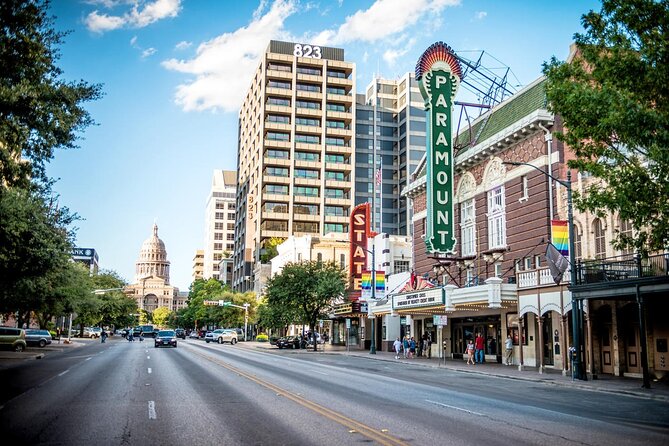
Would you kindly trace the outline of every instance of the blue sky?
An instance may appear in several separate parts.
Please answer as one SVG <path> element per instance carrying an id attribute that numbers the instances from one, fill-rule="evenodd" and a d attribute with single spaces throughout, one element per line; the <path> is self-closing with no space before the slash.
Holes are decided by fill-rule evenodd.
<path id="1" fill-rule="evenodd" d="M 434 41 L 443 41 L 467 58 L 482 50 L 500 61 L 490 67 L 505 65 L 512 69 L 511 83 L 526 85 L 541 75 L 541 64 L 554 56 L 564 61 L 574 33 L 581 31 L 580 16 L 591 9 L 600 10 L 599 1 L 435 0 L 320 1 L 138 0 L 54 0 L 51 9 L 58 30 L 72 30 L 61 47 L 60 67 L 64 70 L 64 79 L 103 84 L 104 98 L 86 106 L 98 124 L 86 130 L 76 150 L 58 151 L 48 170 L 50 175 L 60 179 L 55 188 L 62 203 L 85 219 L 77 223 L 77 246 L 97 248 L 102 268 L 115 270 L 130 282 L 142 242 L 149 237 L 155 219 L 171 260 L 171 283 L 186 291 L 190 285 L 194 252 L 203 247 L 205 203 L 214 169 L 236 170 L 237 110 L 259 60 L 271 39 L 292 41 L 344 48 L 346 59 L 357 64 L 357 91 L 362 92 L 376 73 L 390 79 L 412 70 L 420 54 Z"/>

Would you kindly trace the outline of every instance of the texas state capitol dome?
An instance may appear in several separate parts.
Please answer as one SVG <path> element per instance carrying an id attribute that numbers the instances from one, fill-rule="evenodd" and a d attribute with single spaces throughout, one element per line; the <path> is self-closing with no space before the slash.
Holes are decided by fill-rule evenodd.
<path id="1" fill-rule="evenodd" d="M 185 306 L 185 297 L 179 297 L 179 290 L 169 284 L 170 278 L 169 272 L 170 264 L 167 258 L 167 251 L 164 242 L 158 237 L 158 226 L 154 223 L 151 235 L 142 244 L 139 257 L 136 263 L 134 283 L 125 288 L 126 296 L 136 299 L 138 308 L 151 313 L 159 307 L 165 307 L 173 311 Z"/>

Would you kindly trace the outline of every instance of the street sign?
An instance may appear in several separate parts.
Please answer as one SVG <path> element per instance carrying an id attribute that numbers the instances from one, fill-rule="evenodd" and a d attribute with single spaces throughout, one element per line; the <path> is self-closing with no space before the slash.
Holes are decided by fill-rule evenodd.
<path id="1" fill-rule="evenodd" d="M 349 329 L 351 328 L 351 322 L 350 318 L 346 318 L 346 328 Z"/>
<path id="2" fill-rule="evenodd" d="M 439 326 L 446 326 L 447 324 L 447 315 L 433 315 L 433 321 L 434 325 Z"/>

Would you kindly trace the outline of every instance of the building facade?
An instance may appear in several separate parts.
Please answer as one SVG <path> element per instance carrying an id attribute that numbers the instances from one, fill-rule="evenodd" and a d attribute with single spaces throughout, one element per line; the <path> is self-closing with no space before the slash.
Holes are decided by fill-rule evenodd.
<path id="1" fill-rule="evenodd" d="M 193 281 L 203 278 L 204 266 L 204 250 L 196 250 L 193 260 L 193 264 L 192 277 Z"/>
<path id="2" fill-rule="evenodd" d="M 205 236 L 203 274 L 204 279 L 214 278 L 219 280 L 221 275 L 219 271 L 220 261 L 224 258 L 229 258 L 234 250 L 234 231 L 236 215 L 236 171 L 215 170 L 213 174 L 212 185 L 206 204 L 205 217 Z"/>
<path id="3" fill-rule="evenodd" d="M 158 236 L 158 226 L 154 224 L 151 236 L 143 242 L 138 259 L 136 263 L 134 283 L 125 287 L 124 292 L 127 296 L 136 300 L 138 309 L 151 313 L 160 307 L 166 307 L 172 311 L 176 311 L 186 306 L 186 295 L 180 294 L 178 288 L 170 285 L 170 264 L 164 242 Z"/>
<path id="4" fill-rule="evenodd" d="M 266 240 L 273 237 L 284 238 L 309 234 L 315 235 L 348 231 L 348 219 L 354 196 L 353 169 L 355 161 L 355 140 L 352 127 L 355 120 L 355 65 L 345 61 L 343 49 L 275 41 L 271 41 L 259 64 L 239 114 L 237 217 L 235 224 L 232 284 L 233 290 L 244 291 L 260 288 L 255 279 L 255 272 L 262 273 L 261 260 Z"/>

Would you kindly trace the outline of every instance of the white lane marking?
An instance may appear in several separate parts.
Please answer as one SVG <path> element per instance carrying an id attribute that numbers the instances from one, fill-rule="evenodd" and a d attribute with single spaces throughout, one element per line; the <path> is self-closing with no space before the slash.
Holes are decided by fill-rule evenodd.
<path id="1" fill-rule="evenodd" d="M 329 376 L 329 374 L 324 372 L 312 369 L 310 369 L 310 371 L 324 375 Z"/>
<path id="2" fill-rule="evenodd" d="M 85 360 L 86 361 L 90 360 L 93 358 L 91 357 L 90 357 Z"/>
<path id="3" fill-rule="evenodd" d="M 150 356 L 147 355 L 147 359 L 150 359 Z"/>
<path id="4" fill-rule="evenodd" d="M 62 376 L 67 373 L 69 372 L 69 370 L 65 370 L 65 371 L 59 374 L 58 375 L 58 376 Z"/>
<path id="5" fill-rule="evenodd" d="M 148 373 L 151 374 L 152 373 L 152 369 L 150 368 L 148 368 Z"/>
<path id="6" fill-rule="evenodd" d="M 155 402 L 153 401 L 148 401 L 148 407 L 149 419 L 156 419 Z"/>
<path id="7" fill-rule="evenodd" d="M 484 416 L 484 414 L 466 409 L 441 403 L 434 401 L 428 400 L 424 400 L 426 401 L 433 404 L 453 409 L 465 412 L 471 414 L 480 416 Z"/>

